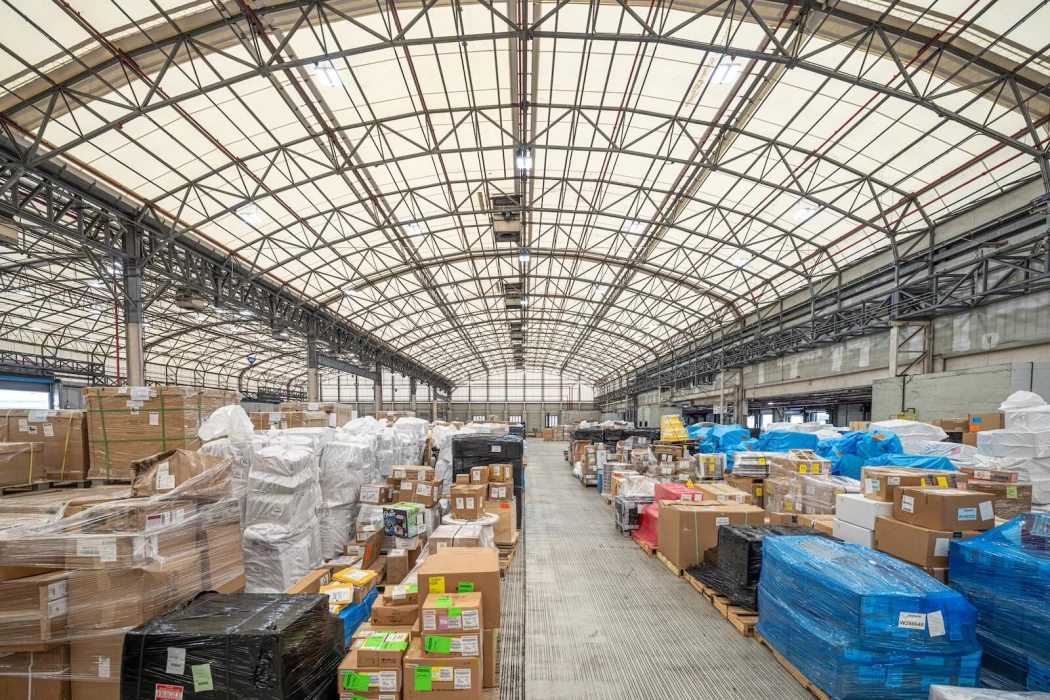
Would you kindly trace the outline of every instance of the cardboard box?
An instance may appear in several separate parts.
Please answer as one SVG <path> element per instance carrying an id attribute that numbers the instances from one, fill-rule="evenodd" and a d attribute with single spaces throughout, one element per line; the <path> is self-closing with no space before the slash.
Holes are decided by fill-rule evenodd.
<path id="1" fill-rule="evenodd" d="M 836 518 L 833 522 L 832 532 L 833 536 L 843 541 L 859 545 L 870 548 L 874 548 L 874 531 L 852 523 L 841 520 Z"/>
<path id="2" fill-rule="evenodd" d="M 5 645 L 32 645 L 63 638 L 67 635 L 68 593 L 68 572 L 60 571 L 34 575 L 24 578 L 0 582 L 0 649 Z"/>
<path id="3" fill-rule="evenodd" d="M 932 487 L 902 487 L 897 489 L 893 515 L 896 519 L 933 530 L 952 531 L 972 530 L 983 531 L 995 527 L 994 499 L 992 495 L 968 490 L 948 489 Z"/>
<path id="4" fill-rule="evenodd" d="M 403 465 L 392 467 L 392 475 L 394 478 L 413 481 L 429 481 L 435 479 L 435 472 L 433 467 L 425 466 L 413 466 Z"/>
<path id="5" fill-rule="evenodd" d="M 403 502 L 383 506 L 383 535 L 408 539 L 416 537 L 425 531 L 422 514 L 424 509 L 422 504 L 407 502 Z"/>
<path id="6" fill-rule="evenodd" d="M 150 497 L 170 492 L 191 479 L 224 462 L 225 458 L 179 449 L 174 449 L 131 462 L 132 478 L 132 497 Z"/>
<path id="7" fill-rule="evenodd" d="M 947 586 L 949 583 L 949 568 L 924 568 L 923 571 L 928 575 Z"/>
<path id="8" fill-rule="evenodd" d="M 386 579 L 388 583 L 396 585 L 401 583 L 407 576 L 413 565 L 406 549 L 393 549 L 388 551 L 386 558 Z"/>
<path id="9" fill-rule="evenodd" d="M 821 522 L 826 522 L 830 523 L 835 519 L 836 515 L 826 514 L 801 514 L 797 516 L 797 521 L 798 525 L 817 529 L 817 524 Z"/>
<path id="10" fill-rule="evenodd" d="M 321 587 L 331 584 L 331 570 L 327 568 L 313 570 L 308 574 L 283 592 L 289 594 L 316 594 L 321 592 Z"/>
<path id="11" fill-rule="evenodd" d="M 826 535 L 834 536 L 834 519 L 830 519 L 826 520 L 818 520 L 814 522 L 813 527 L 816 530 Z"/>
<path id="12" fill-rule="evenodd" d="M 356 534 L 353 542 L 344 545 L 344 555 L 354 557 L 360 557 L 362 561 L 361 568 L 366 568 L 372 564 L 378 559 L 383 539 L 383 531 L 378 529 L 372 530 L 364 529 L 372 526 L 363 526 Z"/>
<path id="13" fill-rule="evenodd" d="M 450 524 L 441 525 L 433 531 L 429 539 L 430 548 L 433 553 L 449 547 L 480 547 L 482 542 L 483 525 L 469 522 L 462 525 Z"/>
<path id="14" fill-rule="evenodd" d="M 388 586 L 383 590 L 383 599 L 387 605 L 410 605 L 418 608 L 419 604 L 418 587 L 415 583 L 407 585 L 398 585 Z"/>
<path id="15" fill-rule="evenodd" d="M 967 432 L 962 434 L 962 444 L 974 447 L 977 447 L 977 437 L 976 433 Z"/>
<path id="16" fill-rule="evenodd" d="M 939 473 L 932 471 L 890 467 L 864 467 L 862 471 L 862 487 L 864 496 L 869 499 L 883 502 L 894 503 L 896 488 L 903 486 L 930 486 L 955 487 L 958 483 L 952 472 L 943 472 Z"/>
<path id="17" fill-rule="evenodd" d="M 481 700 L 483 696 L 482 662 L 479 657 L 461 657 L 452 656 L 441 659 L 440 666 L 434 662 L 434 658 L 426 656 L 420 639 L 413 639 L 404 658 L 403 670 L 405 679 L 402 700 L 434 700 L 438 698 L 448 698 L 452 700 Z"/>
<path id="18" fill-rule="evenodd" d="M 371 623 L 377 627 L 394 626 L 410 626 L 414 624 L 419 615 L 419 607 L 411 605 L 399 605 L 387 604 L 385 599 L 380 598 L 372 605 L 371 614 Z"/>
<path id="19" fill-rule="evenodd" d="M 342 661 L 337 669 L 338 687 L 341 695 L 345 696 L 351 694 L 366 698 L 368 693 L 375 692 L 394 693 L 395 699 L 402 686 L 402 669 L 364 665 L 359 658 L 360 649 L 353 649 Z"/>
<path id="20" fill-rule="evenodd" d="M 978 531 L 947 531 L 931 530 L 913 525 L 893 518 L 880 517 L 876 521 L 874 536 L 874 548 L 922 568 L 948 568 L 948 557 L 950 542 L 955 539 L 961 541 L 980 535 Z"/>
<path id="21" fill-rule="evenodd" d="M 969 430 L 970 418 L 947 418 L 943 419 L 934 419 L 931 424 L 941 428 L 946 432 L 965 432 Z"/>
<path id="22" fill-rule="evenodd" d="M 894 513 L 894 507 L 892 503 L 887 503 L 870 499 L 860 494 L 839 494 L 836 500 L 836 509 L 835 514 L 837 519 L 870 531 L 874 530 L 876 517 L 892 517 Z"/>
<path id="23" fill-rule="evenodd" d="M 722 525 L 763 524 L 765 519 L 765 511 L 752 505 L 729 503 L 715 503 L 679 501 L 659 501 L 658 531 L 659 551 L 678 568 L 685 569 L 701 562 L 706 549 L 717 546 L 718 527 Z"/>
<path id="24" fill-rule="evenodd" d="M 328 596 L 330 609 L 335 615 L 346 606 L 362 603 L 375 587 L 379 579 L 378 575 L 374 572 L 366 569 L 343 569 L 332 574 L 330 583 L 319 586 L 318 592 Z"/>
<path id="25" fill-rule="evenodd" d="M 799 519 L 804 514 L 798 513 L 768 512 L 768 522 L 772 525 L 791 525 L 795 526 L 800 525 Z"/>
<path id="26" fill-rule="evenodd" d="M 383 505 L 390 502 L 392 490 L 390 484 L 372 484 L 362 485 L 359 490 L 359 503 L 375 505 Z"/>
<path id="27" fill-rule="evenodd" d="M 976 432 L 990 430 L 996 430 L 1005 428 L 1004 414 L 1000 413 L 986 413 L 982 414 L 970 414 L 969 419 L 969 432 Z"/>
<path id="28" fill-rule="evenodd" d="M 764 503 L 764 479 L 758 478 L 739 477 L 727 476 L 726 483 L 730 486 L 751 496 L 750 503 L 758 507 L 763 507 Z"/>
<path id="29" fill-rule="evenodd" d="M 485 497 L 487 489 L 487 484 L 471 484 L 466 486 L 456 485 L 452 487 L 451 492 L 452 513 L 454 518 L 466 520 L 480 519 L 485 513 Z"/>
<path id="30" fill-rule="evenodd" d="M 374 625 L 369 621 L 365 621 L 356 629 L 352 637 L 352 641 L 351 648 L 356 648 L 360 646 L 357 642 L 369 636 L 374 632 L 382 632 L 405 633 L 411 638 L 418 636 L 414 631 L 412 626 L 387 626 L 380 628 Z"/>
<path id="31" fill-rule="evenodd" d="M 517 537 L 517 503 L 515 498 L 508 501 L 494 501 L 486 502 L 486 512 L 499 517 L 499 521 L 492 526 L 496 545 L 512 545 Z"/>
<path id="32" fill-rule="evenodd" d="M 455 634 L 480 631 L 485 628 L 482 605 L 482 594 L 478 592 L 465 592 L 463 593 L 428 593 L 420 609 L 421 629 L 424 634 Z M 429 651 L 425 645 L 424 652 Z"/>
<path id="33" fill-rule="evenodd" d="M 47 476 L 44 461 L 44 445 L 40 442 L 18 442 L 16 443 L 0 443 L 0 486 L 18 486 L 47 480 Z"/>
<path id="34" fill-rule="evenodd" d="M 971 479 L 1004 483 L 1017 483 L 1019 480 L 1019 472 L 1011 471 L 978 468 L 974 467 L 960 467 L 960 471 L 966 474 Z"/>
<path id="35" fill-rule="evenodd" d="M 70 700 L 71 691 L 68 671 L 70 661 L 68 644 L 61 644 L 50 648 L 45 651 L 4 654 L 0 660 L 3 673 L 13 675 L 0 675 L 0 698 L 15 700 Z"/>
<path id="36" fill-rule="evenodd" d="M 510 463 L 503 463 L 499 464 L 489 464 L 489 483 L 496 482 L 513 483 L 513 479 L 514 465 Z"/>
<path id="37" fill-rule="evenodd" d="M 198 531 L 197 535 L 202 564 L 203 590 L 215 590 L 222 593 L 233 593 L 245 587 L 242 535 L 239 523 Z"/>
<path id="38" fill-rule="evenodd" d="M 499 628 L 501 618 L 501 599 L 499 561 L 498 552 L 487 548 L 464 548 L 454 547 L 431 553 L 419 568 L 417 575 L 418 589 L 426 595 L 450 593 L 471 590 L 482 594 L 483 621 L 486 628 Z"/>
<path id="39" fill-rule="evenodd" d="M 414 503 L 429 507 L 437 504 L 441 500 L 443 479 L 438 479 L 419 481 L 403 480 L 398 491 L 398 500 L 402 502 Z"/>
<path id="40" fill-rule="evenodd" d="M 489 467 L 487 466 L 482 466 L 472 467 L 470 470 L 470 484 L 487 484 L 489 480 Z"/>
<path id="41" fill-rule="evenodd" d="M 89 466 L 89 452 L 87 428 L 84 412 L 79 410 L 40 410 L 7 409 L 0 411 L 0 442 L 30 442 L 43 444 L 43 476 L 47 481 L 86 480 Z"/>
<path id="42" fill-rule="evenodd" d="M 483 634 L 482 669 L 482 684 L 484 688 L 493 688 L 498 687 L 497 674 L 498 645 L 499 629 L 484 629 Z"/>
<path id="43" fill-rule="evenodd" d="M 360 644 L 353 644 L 353 650 L 358 654 L 358 663 L 365 667 L 380 668 L 401 668 L 403 657 L 408 647 L 411 637 L 410 633 L 380 630 L 382 631 L 373 631 L 360 639 Z"/>
<path id="44" fill-rule="evenodd" d="M 70 677 L 74 679 L 71 688 L 74 700 L 120 700 L 120 686 L 122 651 L 125 634 L 125 630 L 122 629 L 84 636 L 76 636 L 70 642 Z"/>
<path id="45" fill-rule="evenodd" d="M 131 479 L 131 462 L 175 448 L 195 451 L 202 445 L 198 433 L 200 424 L 217 409 L 225 405 L 239 403 L 240 395 L 232 391 L 175 386 L 120 387 L 112 388 L 88 387 L 81 389 L 87 410 L 90 463 L 89 478 Z"/>
<path id="46" fill-rule="evenodd" d="M 487 496 L 488 501 L 507 501 L 513 499 L 514 495 L 514 487 L 512 483 L 504 482 L 489 482 Z"/>
<path id="47" fill-rule="evenodd" d="M 730 485 L 716 482 L 701 482 L 694 485 L 694 489 L 701 494 L 703 502 L 712 501 L 723 503 L 751 504 L 751 495 Z"/>
<path id="48" fill-rule="evenodd" d="M 1032 483 L 1007 483 L 995 481 L 974 480 L 967 482 L 967 490 L 988 494 L 994 497 L 993 510 L 995 517 L 1007 520 L 1032 511 Z"/>
<path id="49" fill-rule="evenodd" d="M 454 485 L 469 485 L 469 474 L 460 474 L 455 476 Z"/>

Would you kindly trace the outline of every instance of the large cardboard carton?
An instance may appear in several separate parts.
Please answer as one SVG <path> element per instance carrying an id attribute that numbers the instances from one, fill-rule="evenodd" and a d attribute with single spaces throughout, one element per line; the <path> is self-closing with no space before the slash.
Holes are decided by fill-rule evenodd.
<path id="1" fill-rule="evenodd" d="M 238 403 L 241 395 L 231 391 L 190 387 L 152 387 L 119 387 L 115 388 L 87 387 L 82 390 L 87 412 L 90 459 L 89 478 L 110 479 L 130 479 L 132 461 L 177 448 L 193 451 L 199 449 L 201 441 L 198 435 L 200 424 L 221 406 Z"/>
<path id="2" fill-rule="evenodd" d="M 383 599 L 386 604 L 391 605 L 408 605 L 418 608 L 420 601 L 417 584 L 409 584 L 407 585 L 390 585 L 386 586 L 383 592 Z"/>
<path id="3" fill-rule="evenodd" d="M 31 442 L 43 444 L 43 464 L 45 479 L 57 481 L 86 479 L 89 460 L 87 425 L 83 410 L 30 410 L 8 409 L 0 412 L 0 442 Z"/>
<path id="4" fill-rule="evenodd" d="M 435 479 L 435 472 L 433 467 L 425 466 L 413 466 L 404 465 L 393 467 L 391 477 L 399 479 L 413 481 L 427 481 Z"/>
<path id="5" fill-rule="evenodd" d="M 967 490 L 989 494 L 994 498 L 993 505 L 993 511 L 996 518 L 1008 520 L 1032 510 L 1032 483 L 1007 483 L 999 481 L 987 481 L 974 479 L 967 482 Z"/>
<path id="6" fill-rule="evenodd" d="M 485 629 L 483 633 L 482 672 L 483 678 L 482 682 L 484 688 L 492 688 L 497 687 L 497 668 L 499 629 Z"/>
<path id="7" fill-rule="evenodd" d="M 994 499 L 992 495 L 975 491 L 929 487 L 902 487 L 897 489 L 893 515 L 896 519 L 929 529 L 953 531 L 973 530 L 982 531 L 995 527 Z"/>
<path id="8" fill-rule="evenodd" d="M 378 558 L 383 540 L 383 531 L 379 529 L 364 529 L 372 526 L 363 526 L 356 534 L 353 542 L 344 545 L 344 555 L 354 557 L 360 557 L 362 561 L 361 568 L 366 568 L 375 563 Z"/>
<path id="9" fill-rule="evenodd" d="M 456 485 L 452 486 L 451 491 L 452 514 L 454 518 L 467 520 L 480 519 L 485 513 L 485 498 L 488 487 L 487 482 L 482 484 Z"/>
<path id="10" fill-rule="evenodd" d="M 837 519 L 871 531 L 874 530 L 876 517 L 892 517 L 894 510 L 893 504 L 869 499 L 860 494 L 841 494 L 837 496 L 835 514 Z"/>
<path id="11" fill-rule="evenodd" d="M 470 472 L 470 483 L 475 485 L 480 484 L 487 484 L 489 480 L 489 466 L 483 466 L 471 467 Z"/>
<path id="12" fill-rule="evenodd" d="M 402 480 L 399 488 L 397 497 L 399 501 L 418 504 L 428 507 L 435 505 L 441 500 L 443 479 L 417 480 Z"/>
<path id="13" fill-rule="evenodd" d="M 121 673 L 122 650 L 125 634 L 124 628 L 74 637 L 70 643 L 70 674 L 73 679 L 72 690 L 74 699 L 85 700 L 94 700 L 98 698 L 119 700 L 119 684 Z"/>
<path id="14" fill-rule="evenodd" d="M 426 656 L 420 639 L 414 639 L 411 643 L 404 659 L 403 669 L 404 673 L 403 700 L 481 700 L 483 692 L 482 663 L 480 657 L 449 656 L 436 663 L 434 658 Z"/>
<path id="15" fill-rule="evenodd" d="M 954 540 L 962 541 L 980 535 L 978 531 L 948 531 L 932 530 L 913 525 L 893 518 L 880 517 L 876 521 L 874 536 L 875 549 L 886 553 L 923 568 L 947 568 L 950 542 Z"/>
<path id="16" fill-rule="evenodd" d="M 371 609 L 371 622 L 378 628 L 383 628 L 387 626 L 410 626 L 414 624 L 419 615 L 419 607 L 411 605 L 393 605 L 382 598 L 376 600 Z"/>
<path id="17" fill-rule="evenodd" d="M 966 475 L 953 472 L 886 467 L 865 467 L 862 471 L 862 488 L 864 496 L 869 499 L 883 502 L 894 503 L 896 488 L 903 486 L 938 486 L 944 488 L 958 488 L 969 479 Z"/>
<path id="18" fill-rule="evenodd" d="M 517 501 L 513 498 L 508 501 L 490 501 L 485 503 L 486 512 L 492 515 L 496 515 L 499 519 L 493 526 L 494 538 L 497 545 L 512 545 L 517 537 Z"/>
<path id="19" fill-rule="evenodd" d="M 44 444 L 39 442 L 18 442 L 16 443 L 0 443 L 0 486 L 18 486 L 47 480 L 47 476 L 44 461 Z"/>
<path id="20" fill-rule="evenodd" d="M 969 432 L 977 432 L 991 430 L 996 430 L 1005 428 L 1004 414 L 1000 413 L 986 413 L 982 414 L 970 414 L 969 419 Z"/>
<path id="21" fill-rule="evenodd" d="M 327 568 L 312 570 L 308 574 L 284 591 L 284 593 L 291 594 L 315 594 L 320 593 L 322 586 L 328 586 L 331 582 L 331 570 Z"/>
<path id="22" fill-rule="evenodd" d="M 386 630 L 377 630 L 369 633 L 360 638 L 359 643 L 355 643 L 351 646 L 358 653 L 358 662 L 366 667 L 381 668 L 396 668 L 400 670 L 404 654 L 408 647 L 411 636 L 409 632 Z"/>
<path id="23" fill-rule="evenodd" d="M 496 482 L 509 483 L 513 483 L 513 479 L 514 465 L 510 463 L 489 464 L 489 483 Z"/>
<path id="24" fill-rule="evenodd" d="M 694 489 L 702 495 L 702 502 L 714 501 L 724 503 L 751 504 L 751 497 L 750 493 L 745 492 L 730 485 L 717 482 L 701 482 L 694 485 Z"/>
<path id="25" fill-rule="evenodd" d="M 223 526 L 200 530 L 197 535 L 202 564 L 203 590 L 213 590 L 223 593 L 237 592 L 245 587 L 244 563 L 241 528 L 237 523 Z"/>
<path id="26" fill-rule="evenodd" d="M 501 599 L 499 561 L 498 552 L 487 548 L 465 548 L 453 547 L 431 553 L 419 568 L 417 578 L 421 601 L 420 610 L 426 597 L 431 594 L 457 593 L 463 590 L 482 593 L 483 619 L 486 628 L 499 628 L 501 619 Z"/>
<path id="27" fill-rule="evenodd" d="M 391 585 L 398 585 L 407 577 L 412 565 L 408 550 L 399 548 L 389 550 L 386 556 L 386 582 Z"/>
<path id="28" fill-rule="evenodd" d="M 1020 473 L 1016 471 L 1011 471 L 972 467 L 963 466 L 959 469 L 966 474 L 972 479 L 986 481 L 991 481 L 1003 483 L 1017 483 L 1019 480 Z"/>
<path id="29" fill-rule="evenodd" d="M 132 497 L 151 497 L 169 492 L 205 471 L 223 463 L 224 458 L 182 449 L 173 449 L 132 462 Z"/>
<path id="30" fill-rule="evenodd" d="M 392 489 L 390 484 L 372 484 L 362 485 L 359 490 L 359 499 L 360 503 L 374 505 L 382 505 L 391 502 Z"/>
<path id="31" fill-rule="evenodd" d="M 0 661 L 4 673 L 13 675 L 0 675 L 0 698 L 15 700 L 70 700 L 71 694 L 70 682 L 68 678 L 69 658 L 69 647 L 65 643 L 39 652 L 23 652 L 4 655 Z"/>
<path id="32" fill-rule="evenodd" d="M 288 427 L 335 427 L 342 426 L 356 417 L 356 411 L 351 404 L 332 402 L 282 402 L 278 408 L 280 412 L 291 413 L 299 413 L 304 412 L 320 414 L 324 414 L 322 426 L 307 426 L 290 423 Z"/>
<path id="33" fill-rule="evenodd" d="M 506 482 L 490 482 L 487 497 L 488 501 L 507 501 L 513 499 L 514 495 L 514 487 L 512 483 Z"/>
<path id="34" fill-rule="evenodd" d="M 358 649 L 352 649 L 340 664 L 337 671 L 339 693 L 345 697 L 356 695 L 363 697 L 369 697 L 368 693 L 393 693 L 395 698 L 402 687 L 402 669 L 366 665 L 361 662 Z"/>
<path id="35" fill-rule="evenodd" d="M 717 546 L 719 526 L 724 525 L 764 524 L 765 511 L 752 505 L 729 503 L 715 503 L 680 501 L 660 501 L 658 509 L 659 552 L 678 568 L 685 569 L 702 562 L 706 549 Z"/>
<path id="36" fill-rule="evenodd" d="M 47 642 L 65 637 L 67 633 L 68 591 L 68 572 L 60 571 L 34 575 L 24 578 L 0 582 L 0 650 L 6 645 L 24 646 Z"/>
<path id="37" fill-rule="evenodd" d="M 945 418 L 943 419 L 934 419 L 930 424 L 940 427 L 946 432 L 964 432 L 968 431 L 970 422 L 969 418 Z"/>
<path id="38" fill-rule="evenodd" d="M 764 479 L 759 478 L 737 477 L 730 476 L 726 478 L 726 483 L 730 486 L 751 496 L 750 503 L 758 507 L 764 507 Z"/>

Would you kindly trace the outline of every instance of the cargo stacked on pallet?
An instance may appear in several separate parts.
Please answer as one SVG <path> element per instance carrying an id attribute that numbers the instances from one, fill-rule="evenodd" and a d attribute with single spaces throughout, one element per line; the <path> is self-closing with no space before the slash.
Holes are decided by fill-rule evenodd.
<path id="1" fill-rule="evenodd" d="M 516 527 L 520 530 L 524 508 L 525 467 L 523 462 L 524 450 L 524 441 L 519 436 L 509 435 L 458 434 L 452 437 L 452 468 L 454 477 L 463 474 L 469 475 L 472 467 L 487 467 L 494 464 L 511 464 L 514 496 L 517 506 L 515 515 L 516 519 Z"/>

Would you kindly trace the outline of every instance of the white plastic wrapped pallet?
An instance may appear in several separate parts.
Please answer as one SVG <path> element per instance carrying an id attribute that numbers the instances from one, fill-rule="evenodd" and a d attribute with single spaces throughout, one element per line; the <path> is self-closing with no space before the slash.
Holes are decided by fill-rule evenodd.
<path id="1" fill-rule="evenodd" d="M 1000 405 L 999 410 L 1004 413 L 1006 428 L 1010 430 L 1050 430 L 1050 409 L 1042 397 L 1030 391 L 1018 391 L 1013 393 Z"/>
<path id="2" fill-rule="evenodd" d="M 450 494 L 450 490 L 453 479 L 452 464 L 452 457 L 453 447 L 452 438 L 461 432 L 452 425 L 435 425 L 432 430 L 433 444 L 438 450 L 438 455 L 435 465 L 435 477 L 443 480 L 443 493 L 446 497 Z"/>
<path id="3" fill-rule="evenodd" d="M 946 439 L 947 433 L 939 427 L 924 422 L 894 419 L 892 420 L 874 422 L 870 423 L 869 430 L 877 430 L 894 433 L 900 440 L 905 454 L 921 455 L 921 450 L 924 443 L 929 441 L 938 442 Z"/>
<path id="4" fill-rule="evenodd" d="M 962 467 L 973 467 L 974 459 L 978 452 L 976 447 L 959 443 L 927 441 L 922 444 L 919 454 L 923 456 L 937 456 L 946 458 L 958 469 Z"/>
<path id="5" fill-rule="evenodd" d="M 403 417 L 396 420 L 392 428 L 397 438 L 397 444 L 399 448 L 399 455 L 396 464 L 407 465 L 422 465 L 423 452 L 426 442 L 429 422 L 424 419 L 412 417 Z"/>
<path id="6" fill-rule="evenodd" d="M 1050 431 L 993 430 L 977 432 L 977 446 L 980 453 L 975 459 L 975 467 L 1018 472 L 1020 480 L 1030 481 L 1032 485 L 1032 499 L 1034 504 L 1043 505 L 1050 505 Z"/>
<path id="7" fill-rule="evenodd" d="M 355 437 L 338 430 L 336 437 L 322 446 L 319 457 L 319 480 L 321 492 L 321 506 L 319 514 L 322 552 L 326 559 L 340 555 L 352 536 L 357 517 L 359 489 L 361 485 L 375 482 L 374 439 L 369 436 Z"/>
<path id="8" fill-rule="evenodd" d="M 251 420 L 246 412 L 238 405 L 228 405 L 215 410 L 210 417 L 203 422 L 199 430 L 199 437 L 205 442 L 198 451 L 208 455 L 231 458 L 232 464 L 232 495 L 240 503 L 241 517 L 243 523 L 247 481 L 254 453 L 268 444 L 268 438 L 255 433 Z"/>

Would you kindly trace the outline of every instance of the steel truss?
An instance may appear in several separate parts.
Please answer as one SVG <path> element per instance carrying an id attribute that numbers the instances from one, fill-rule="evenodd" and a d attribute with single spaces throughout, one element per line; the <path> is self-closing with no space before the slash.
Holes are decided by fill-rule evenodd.
<path id="1" fill-rule="evenodd" d="M 6 350 L 0 350 L 0 369 L 22 373 L 52 376 L 86 377 L 94 383 L 104 382 L 106 378 L 104 366 L 100 363 L 61 357 L 35 354 Z"/>
<path id="2" fill-rule="evenodd" d="M 171 283 L 196 290 L 217 307 L 226 305 L 245 310 L 272 328 L 316 339 L 338 353 L 349 353 L 449 393 L 452 383 L 446 378 L 403 355 L 330 312 L 307 303 L 287 291 L 253 273 L 231 258 L 222 256 L 185 237 L 171 238 L 162 224 L 84 182 L 71 173 L 46 164 L 36 169 L 27 167 L 7 144 L 0 146 L 0 213 L 22 226 L 38 227 L 66 240 L 71 248 L 93 258 L 111 258 L 123 261 L 136 260 L 145 272 L 155 274 Z"/>
<path id="3" fill-rule="evenodd" d="M 600 392 L 594 401 L 606 404 L 656 388 L 711 383 L 719 371 L 765 361 L 811 348 L 888 330 L 894 321 L 922 320 L 959 312 L 1001 300 L 1050 289 L 1050 216 L 1047 205 L 1050 193 L 1022 209 L 1016 210 L 994 222 L 931 248 L 900 255 L 896 265 L 814 295 L 807 302 L 763 316 L 751 326 L 738 322 L 725 329 L 722 339 L 710 341 L 689 352 L 638 370 L 624 385 Z"/>

